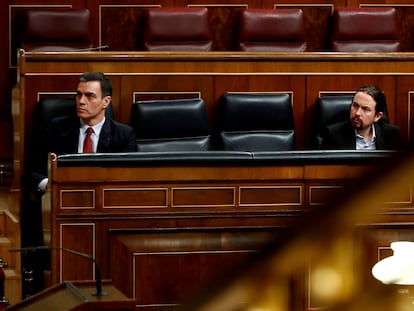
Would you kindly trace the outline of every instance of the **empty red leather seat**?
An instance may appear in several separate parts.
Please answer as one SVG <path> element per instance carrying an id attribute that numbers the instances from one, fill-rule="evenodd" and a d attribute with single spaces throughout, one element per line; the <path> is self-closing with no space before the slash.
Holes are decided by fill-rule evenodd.
<path id="1" fill-rule="evenodd" d="M 341 8 L 334 11 L 333 16 L 333 24 L 332 47 L 333 51 L 342 52 L 398 52 L 401 50 L 400 37 L 400 30 L 396 8 Z"/>
<path id="2" fill-rule="evenodd" d="M 90 12 L 86 9 L 70 9 L 48 10 L 36 10 L 28 10 L 25 15 L 23 37 L 19 46 L 27 51 L 66 51 L 86 49 L 92 48 L 93 45 L 91 36 L 90 23 Z"/>
<path id="3" fill-rule="evenodd" d="M 154 8 L 145 10 L 144 49 L 151 51 L 208 51 L 212 50 L 213 42 L 208 17 L 208 12 L 207 8 Z"/>
<path id="4" fill-rule="evenodd" d="M 276 10 L 270 9 L 246 9 L 241 12 L 239 25 L 238 44 L 239 49 L 243 51 L 267 51 L 272 52 L 291 51 L 295 51 L 299 52 L 307 50 L 306 36 L 305 32 L 303 11 L 300 9 L 280 9 Z"/>

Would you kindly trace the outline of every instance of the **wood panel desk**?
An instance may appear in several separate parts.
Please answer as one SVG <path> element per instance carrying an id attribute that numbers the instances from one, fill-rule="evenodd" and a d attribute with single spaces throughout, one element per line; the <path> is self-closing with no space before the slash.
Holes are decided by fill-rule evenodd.
<path id="1" fill-rule="evenodd" d="M 222 272 L 237 266 L 271 240 L 282 235 L 284 231 L 318 207 L 327 203 L 328 197 L 338 199 L 344 191 L 370 171 L 375 163 L 391 159 L 388 153 L 325 152 L 321 153 L 304 151 L 258 154 L 242 153 L 193 153 L 159 154 L 155 153 L 75 155 L 60 156 L 52 161 L 50 174 L 51 186 L 51 245 L 84 253 L 94 257 L 101 267 L 103 278 L 112 279 L 115 285 L 129 297 L 136 299 L 138 309 L 150 309 L 155 305 L 168 308 L 182 302 L 192 292 Z M 61 251 L 52 251 L 52 284 L 67 280 L 95 278 L 92 261 Z M 298 303 L 293 310 L 303 310 L 302 299 L 297 299 Z M 394 206 L 401 206 L 402 199 L 394 198 Z M 408 194 L 401 192 L 403 200 Z"/>

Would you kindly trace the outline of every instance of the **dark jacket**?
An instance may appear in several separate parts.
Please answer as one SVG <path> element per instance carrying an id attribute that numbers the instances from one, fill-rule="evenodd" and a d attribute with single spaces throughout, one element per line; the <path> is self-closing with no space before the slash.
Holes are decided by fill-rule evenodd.
<path id="1" fill-rule="evenodd" d="M 324 129 L 321 135 L 321 149 L 328 150 L 356 150 L 356 141 L 355 130 L 350 121 L 348 120 L 342 122 L 336 123 L 329 126 Z M 379 123 L 374 123 L 376 136 L 376 150 L 397 150 L 401 149 L 401 144 L 400 127 L 383 122 Z"/>
<path id="2" fill-rule="evenodd" d="M 47 177 L 47 155 L 50 151 L 59 155 L 64 154 L 78 153 L 79 132 L 80 122 L 79 118 L 75 116 L 73 117 L 60 117 L 53 120 L 51 126 L 50 139 L 42 138 L 43 142 L 39 142 L 36 152 L 30 155 L 32 159 L 31 172 L 31 188 L 36 190 L 40 181 Z M 110 118 L 106 118 L 101 130 L 97 147 L 97 153 L 137 152 L 137 148 L 134 130 L 130 126 L 117 122 Z"/>

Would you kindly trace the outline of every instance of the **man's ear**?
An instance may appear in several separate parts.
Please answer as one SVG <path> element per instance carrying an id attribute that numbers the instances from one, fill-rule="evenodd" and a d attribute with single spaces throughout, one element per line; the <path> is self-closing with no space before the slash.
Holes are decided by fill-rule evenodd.
<path id="1" fill-rule="evenodd" d="M 112 98 L 110 97 L 112 96 L 105 96 L 104 99 L 104 103 L 103 107 L 106 108 L 107 108 L 107 107 L 110 103 Z"/>
<path id="2" fill-rule="evenodd" d="M 383 116 L 383 112 L 378 112 L 375 117 L 374 120 L 374 122 L 376 122 L 382 118 Z"/>

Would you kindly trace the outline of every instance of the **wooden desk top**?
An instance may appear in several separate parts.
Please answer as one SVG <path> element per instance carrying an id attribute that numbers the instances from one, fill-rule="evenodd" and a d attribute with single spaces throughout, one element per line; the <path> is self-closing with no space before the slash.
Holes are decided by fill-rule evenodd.
<path id="1" fill-rule="evenodd" d="M 297 52 L 289 53 L 279 52 L 275 53 L 259 52 L 154 52 L 83 52 L 79 53 L 67 52 L 26 52 L 20 49 L 20 74 L 24 75 L 27 73 L 31 75 L 63 72 L 77 74 L 84 72 L 86 63 L 95 70 L 100 70 L 110 74 L 117 74 L 168 73 L 237 74 L 253 73 L 258 74 L 270 73 L 279 74 L 329 74 L 350 73 L 379 74 L 383 73 L 394 74 L 412 74 L 414 66 L 414 53 L 347 53 L 325 52 Z"/>

